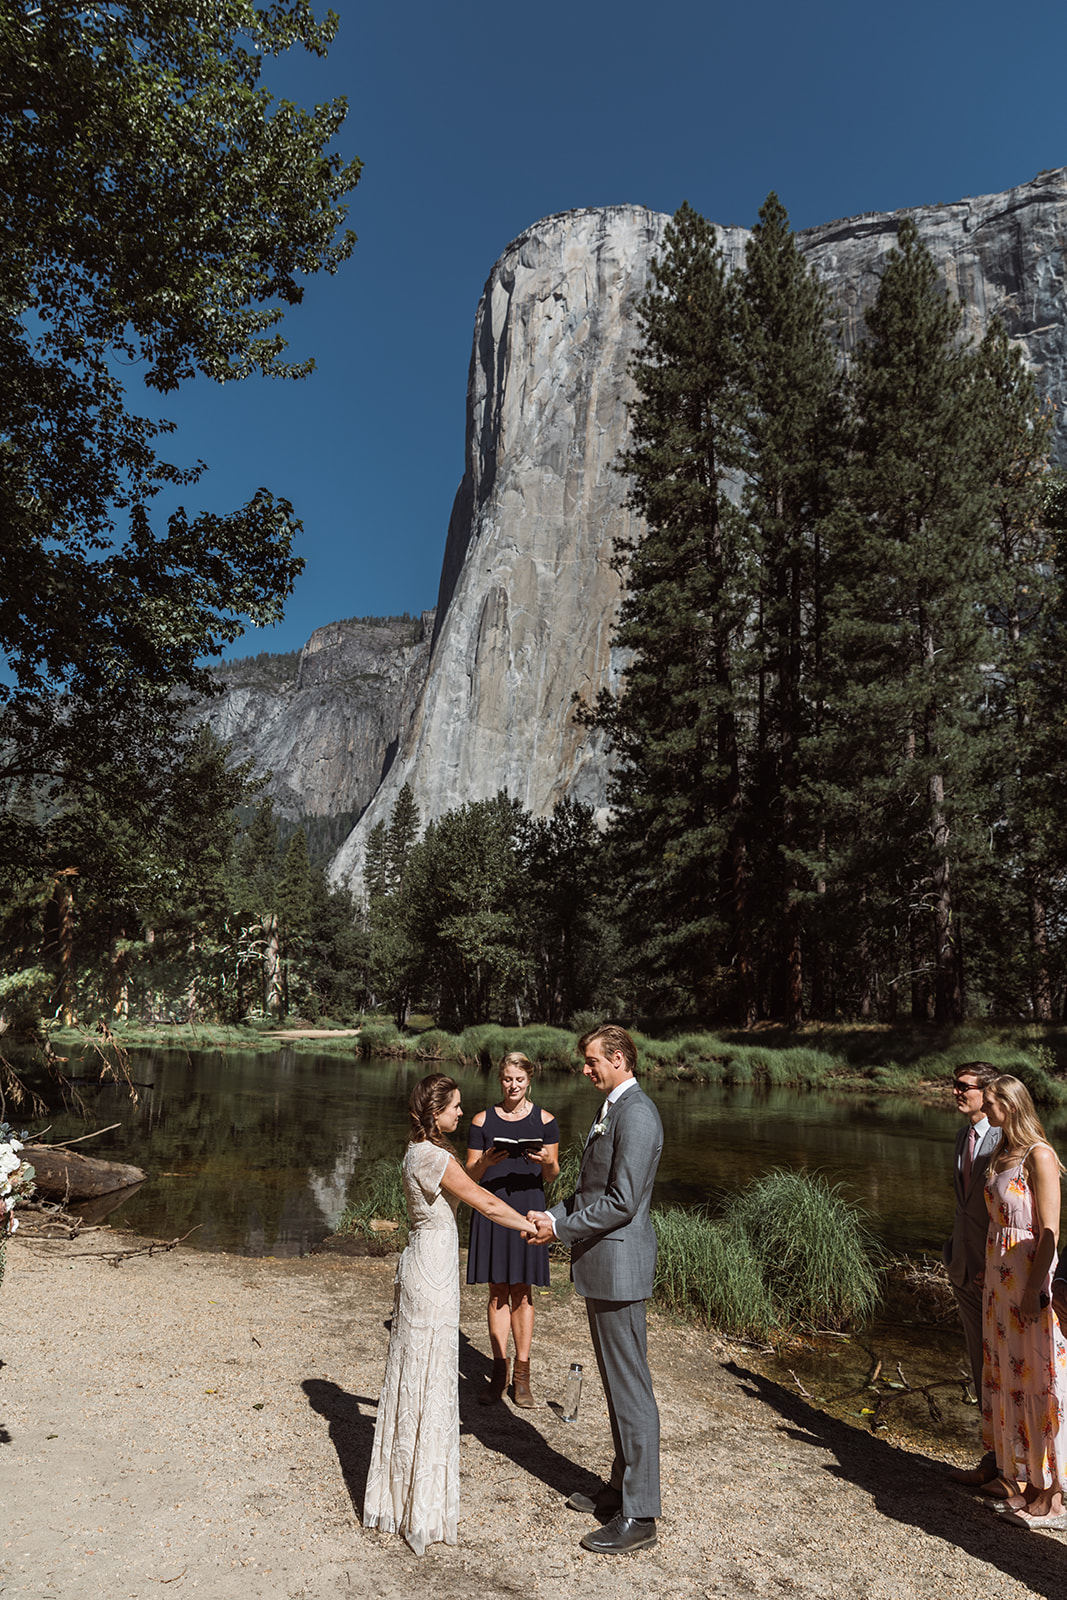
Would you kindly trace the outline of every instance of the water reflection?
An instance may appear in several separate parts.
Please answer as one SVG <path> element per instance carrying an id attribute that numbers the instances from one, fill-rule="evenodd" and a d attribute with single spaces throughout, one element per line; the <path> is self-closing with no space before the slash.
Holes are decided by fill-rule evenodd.
<path id="1" fill-rule="evenodd" d="M 302 1254 L 333 1228 L 366 1160 L 401 1152 L 408 1136 L 407 1097 L 427 1064 L 293 1053 L 139 1051 L 134 1076 L 149 1085 L 136 1107 L 114 1086 L 88 1092 L 91 1121 L 98 1125 L 118 1121 L 121 1126 L 91 1143 L 94 1154 L 143 1166 L 151 1179 L 115 1214 L 115 1220 L 153 1236 L 172 1238 L 196 1228 L 189 1241 L 203 1248 L 276 1255 Z M 654 1202 L 716 1206 L 722 1196 L 776 1166 L 821 1170 L 867 1207 L 890 1249 L 936 1252 L 952 1227 L 951 1153 L 957 1114 L 901 1099 L 744 1087 L 724 1088 L 668 1083 L 648 1086 L 663 1118 L 666 1139 Z M 535 1085 L 535 1099 L 558 1116 L 563 1144 L 584 1137 L 597 1108 L 597 1095 L 582 1077 L 550 1077 Z M 496 1080 L 477 1070 L 456 1072 L 467 1118 L 495 1099 Z M 55 1141 L 84 1134 L 85 1124 L 65 1115 L 48 1118 Z"/>

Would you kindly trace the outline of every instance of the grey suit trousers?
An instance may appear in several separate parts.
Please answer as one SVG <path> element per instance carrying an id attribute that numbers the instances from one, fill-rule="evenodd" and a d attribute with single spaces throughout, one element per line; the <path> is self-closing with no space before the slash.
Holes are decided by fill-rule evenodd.
<path id="1" fill-rule="evenodd" d="M 624 1517 L 655 1518 L 661 1515 L 660 1488 L 660 1421 L 647 1361 L 646 1310 L 645 1301 L 613 1301 L 585 1298 L 590 1332 L 608 1408 L 615 1455 L 609 1483 L 621 1492 Z"/>

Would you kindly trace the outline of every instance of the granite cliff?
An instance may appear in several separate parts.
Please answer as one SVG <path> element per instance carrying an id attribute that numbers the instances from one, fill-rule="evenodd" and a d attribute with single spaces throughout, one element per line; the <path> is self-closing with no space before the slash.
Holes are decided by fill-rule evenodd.
<path id="1" fill-rule="evenodd" d="M 425 680 L 434 613 L 417 618 L 353 619 L 318 628 L 301 651 L 292 655 L 265 655 L 231 663 L 217 671 L 224 692 L 203 707 L 202 718 L 219 738 L 231 741 L 238 760 L 252 759 L 256 773 L 272 772 L 266 791 L 283 817 L 334 816 L 347 811 L 359 814 L 372 799 L 401 744 L 406 726 Z"/>
<path id="2" fill-rule="evenodd" d="M 575 690 L 590 698 L 621 671 L 609 642 L 620 592 L 610 561 L 613 538 L 633 531 L 623 482 L 612 465 L 624 441 L 631 386 L 626 367 L 635 345 L 634 310 L 669 218 L 636 206 L 612 206 L 549 216 L 515 239 L 493 268 L 478 308 L 468 386 L 465 470 L 449 523 L 430 659 L 397 758 L 330 870 L 337 881 L 358 881 L 366 831 L 389 813 L 401 783 L 410 781 L 424 822 L 463 802 L 505 790 L 539 814 L 566 794 L 602 806 L 609 762 L 602 741 L 574 723 L 570 699 Z M 846 347 L 855 345 L 902 215 L 912 215 L 949 288 L 968 304 L 968 331 L 979 335 L 995 313 L 1026 352 L 1044 396 L 1067 399 L 1067 336 L 1064 275 L 1067 268 L 1067 169 L 1056 169 L 1008 192 L 894 213 L 870 213 L 804 231 L 799 245 L 824 277 L 841 319 Z M 742 261 L 747 230 L 728 227 L 719 236 L 730 262 Z M 1057 412 L 1056 456 L 1067 463 L 1067 406 Z"/>

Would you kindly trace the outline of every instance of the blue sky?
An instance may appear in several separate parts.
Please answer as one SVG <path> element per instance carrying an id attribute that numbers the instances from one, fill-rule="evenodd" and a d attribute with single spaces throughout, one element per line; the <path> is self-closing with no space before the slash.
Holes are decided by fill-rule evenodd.
<path id="1" fill-rule="evenodd" d="M 807 5 L 573 0 L 521 7 L 460 0 L 334 1 L 341 29 L 327 60 L 292 53 L 270 69 L 271 87 L 304 105 L 345 94 L 351 107 L 338 147 L 366 163 L 349 215 L 360 238 L 351 261 L 332 279 L 316 277 L 284 326 L 294 358 L 314 354 L 318 370 L 302 383 L 191 384 L 159 407 L 179 424 L 170 453 L 209 466 L 187 509 L 224 511 L 244 502 L 260 483 L 291 499 L 305 527 L 300 549 L 307 564 L 281 625 L 245 634 L 229 654 L 298 649 L 314 628 L 342 617 L 417 611 L 434 604 L 450 508 L 462 472 L 465 393 L 474 315 L 484 281 L 508 241 L 543 215 L 581 206 L 634 202 L 670 213 L 685 199 L 714 222 L 751 225 L 768 190 L 776 189 L 797 229 L 864 211 L 934 203 L 1005 189 L 1067 162 L 1060 70 L 1067 55 L 1067 7 L 903 0 L 889 6 L 817 0 Z"/>

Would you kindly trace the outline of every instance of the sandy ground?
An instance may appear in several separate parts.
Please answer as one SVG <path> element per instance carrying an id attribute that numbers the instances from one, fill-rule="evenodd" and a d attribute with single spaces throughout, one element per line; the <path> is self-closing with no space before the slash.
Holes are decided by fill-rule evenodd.
<path id="1" fill-rule="evenodd" d="M 540 1297 L 533 1363 L 536 1410 L 474 1403 L 488 1367 L 482 1290 L 465 1290 L 461 1351 L 462 1503 L 457 1547 L 435 1546 L 419 1561 L 399 1538 L 362 1530 L 359 1516 L 392 1300 L 393 1261 L 319 1256 L 301 1260 L 248 1259 L 180 1249 L 112 1264 L 93 1253 L 130 1241 L 99 1232 L 79 1240 L 18 1239 L 11 1244 L 0 1300 L 0 1595 L 47 1600 L 84 1596 L 131 1600 L 188 1595 L 272 1600 L 407 1595 L 568 1597 L 842 1597 L 1002 1600 L 1067 1597 L 1067 1535 L 1007 1528 L 975 1496 L 945 1483 L 944 1460 L 846 1425 L 752 1368 L 744 1352 L 653 1315 L 650 1354 L 663 1418 L 664 1514 L 657 1548 L 628 1557 L 589 1556 L 577 1542 L 594 1520 L 565 1510 L 566 1494 L 593 1485 L 610 1463 L 610 1439 L 580 1303 L 564 1285 Z M 580 1421 L 566 1426 L 552 1412 L 571 1359 L 585 1360 L 587 1379 Z"/>

